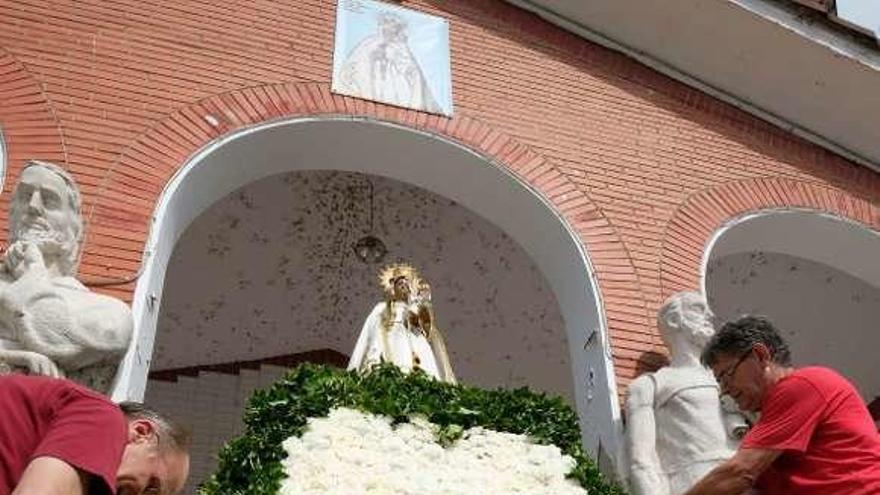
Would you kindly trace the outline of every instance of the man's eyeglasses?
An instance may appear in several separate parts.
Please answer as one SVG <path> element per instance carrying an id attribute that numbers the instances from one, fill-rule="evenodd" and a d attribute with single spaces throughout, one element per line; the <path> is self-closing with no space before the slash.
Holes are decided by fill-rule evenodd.
<path id="1" fill-rule="evenodd" d="M 752 349 L 747 350 L 749 351 L 743 353 L 734 364 L 727 368 L 727 369 L 716 376 L 716 380 L 722 388 L 725 388 L 727 383 L 733 376 L 736 372 L 738 368 L 752 353 Z"/>

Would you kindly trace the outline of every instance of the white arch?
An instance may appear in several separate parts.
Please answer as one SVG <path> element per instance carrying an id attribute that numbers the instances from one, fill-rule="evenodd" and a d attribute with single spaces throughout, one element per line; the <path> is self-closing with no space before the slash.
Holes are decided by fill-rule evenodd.
<path id="1" fill-rule="evenodd" d="M 248 183 L 270 175 L 297 170 L 320 169 L 360 172 L 390 177 L 434 192 L 456 201 L 500 227 L 526 250 L 544 275 L 555 294 L 566 325 L 578 413 L 585 447 L 596 456 L 602 451 L 615 464 L 620 452 L 621 423 L 612 359 L 601 302 L 587 253 L 569 226 L 536 191 L 487 158 L 439 136 L 388 123 L 349 117 L 306 118 L 268 122 L 217 139 L 192 156 L 168 183 L 157 204 L 144 254 L 144 270 L 134 292 L 135 341 L 122 366 L 113 399 L 141 399 L 144 394 L 167 264 L 180 235 L 200 213 L 227 194 Z"/>
<path id="2" fill-rule="evenodd" d="M 826 212 L 800 208 L 772 208 L 742 215 L 727 222 L 713 234 L 704 251 L 701 266 L 701 286 L 705 294 L 707 267 L 712 259 L 733 254 L 757 251 L 787 254 L 829 265 L 880 288 L 880 264 L 876 261 L 880 253 L 880 233 L 854 221 Z"/>
<path id="3" fill-rule="evenodd" d="M 880 337 L 875 330 L 880 311 L 876 303 L 880 300 L 880 233 L 865 225 L 831 214 L 803 209 L 773 209 L 745 215 L 733 220 L 717 232 L 704 255 L 702 274 L 703 291 L 711 297 L 715 312 L 724 319 L 737 318 L 743 311 L 767 315 L 779 328 L 789 345 L 795 366 L 819 365 L 833 367 L 851 380 L 867 401 L 880 393 L 880 383 L 876 371 L 874 351 L 880 343 Z M 710 265 L 715 270 L 709 275 Z"/>

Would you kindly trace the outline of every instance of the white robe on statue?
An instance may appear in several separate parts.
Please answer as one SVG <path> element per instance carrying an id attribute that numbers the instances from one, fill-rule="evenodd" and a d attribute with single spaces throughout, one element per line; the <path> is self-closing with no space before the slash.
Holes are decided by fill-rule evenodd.
<path id="1" fill-rule="evenodd" d="M 419 329 L 410 330 L 407 325 L 409 306 L 403 302 L 392 302 L 393 318 L 387 330 L 383 329 L 382 316 L 387 304 L 383 302 L 376 305 L 366 320 L 351 356 L 348 367 L 349 370 L 365 370 L 372 366 L 381 362 L 391 362 L 405 372 L 410 372 L 416 365 L 427 374 L 438 380 L 442 379 L 430 342 Z"/>

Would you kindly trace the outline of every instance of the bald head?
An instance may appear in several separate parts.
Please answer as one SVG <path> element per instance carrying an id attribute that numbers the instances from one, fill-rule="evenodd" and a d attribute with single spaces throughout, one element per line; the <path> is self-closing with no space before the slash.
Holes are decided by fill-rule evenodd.
<path id="1" fill-rule="evenodd" d="M 117 472 L 116 485 L 118 495 L 140 495 L 144 494 L 169 495 L 179 493 L 185 484 L 189 473 L 190 458 L 188 451 L 190 440 L 189 432 L 171 419 L 142 404 L 131 402 L 124 402 L 119 405 L 128 420 L 128 440 Z"/>

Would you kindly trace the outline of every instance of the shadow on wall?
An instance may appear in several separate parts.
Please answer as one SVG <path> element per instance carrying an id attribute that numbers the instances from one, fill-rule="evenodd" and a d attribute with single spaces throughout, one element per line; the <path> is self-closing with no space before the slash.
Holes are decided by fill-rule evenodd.
<path id="1" fill-rule="evenodd" d="M 662 353 L 654 351 L 647 351 L 640 355 L 636 363 L 636 369 L 635 376 L 639 376 L 643 374 L 655 372 L 665 366 L 670 364 L 668 356 Z"/>

